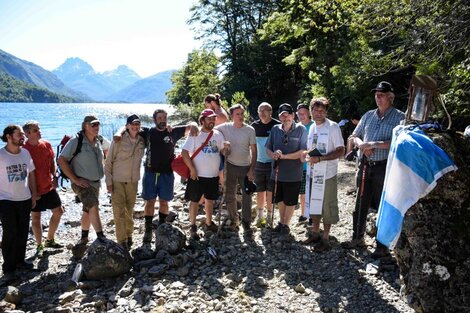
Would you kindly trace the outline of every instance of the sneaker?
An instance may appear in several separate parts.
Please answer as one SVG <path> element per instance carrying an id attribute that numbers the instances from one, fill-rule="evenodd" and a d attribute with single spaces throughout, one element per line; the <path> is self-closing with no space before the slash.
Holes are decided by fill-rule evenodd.
<path id="1" fill-rule="evenodd" d="M 44 253 L 44 248 L 43 244 L 39 244 L 38 246 L 37 244 L 36 251 L 36 256 L 40 258 L 43 257 Z"/>
<path id="2" fill-rule="evenodd" d="M 25 270 L 30 270 L 34 269 L 34 264 L 26 261 L 21 261 L 23 262 L 20 262 L 17 266 L 18 269 Z"/>
<path id="3" fill-rule="evenodd" d="M 329 250 L 331 247 L 328 239 L 322 238 L 319 243 L 319 244 L 314 247 L 314 252 L 323 252 Z"/>
<path id="4" fill-rule="evenodd" d="M 77 244 L 77 245 L 82 244 L 80 245 L 85 245 L 87 244 L 89 240 L 88 237 L 85 237 L 81 238 Z"/>
<path id="5" fill-rule="evenodd" d="M 258 218 L 256 223 L 256 227 L 259 228 L 264 228 L 266 226 L 267 222 L 266 218 L 262 217 L 263 218 Z"/>
<path id="6" fill-rule="evenodd" d="M 353 239 L 350 241 L 341 243 L 341 246 L 346 249 L 352 249 L 361 248 L 366 246 L 364 239 L 365 238 L 356 238 L 358 239 Z"/>
<path id="7" fill-rule="evenodd" d="M 143 239 L 143 243 L 151 243 L 152 239 L 152 228 L 147 226 L 146 225 L 144 234 Z"/>
<path id="8" fill-rule="evenodd" d="M 283 226 L 280 231 L 280 234 L 283 235 L 289 235 L 290 233 L 290 229 L 288 225 L 283 225 Z"/>
<path id="9" fill-rule="evenodd" d="M 56 249 L 63 248 L 63 245 L 62 245 L 58 243 L 53 239 L 49 240 L 46 240 L 44 246 L 44 247 L 48 248 L 52 248 Z"/>
<path id="10" fill-rule="evenodd" d="M 218 227 L 212 220 L 210 225 L 204 224 L 204 227 L 205 231 L 209 231 L 215 233 L 218 231 Z"/>
<path id="11" fill-rule="evenodd" d="M 303 216 L 299 216 L 298 221 L 299 223 L 303 223 L 307 221 L 307 217 Z"/>
<path id="12" fill-rule="evenodd" d="M 195 225 L 191 225 L 190 228 L 190 238 L 194 240 L 199 240 L 200 238 L 200 237 L 197 232 L 197 226 Z"/>
<path id="13" fill-rule="evenodd" d="M 321 237 L 319 233 L 315 232 L 312 232 L 308 234 L 308 238 L 302 242 L 303 245 L 307 245 L 313 243 L 319 243 L 317 242 L 321 241 Z"/>
<path id="14" fill-rule="evenodd" d="M 277 225 L 273 230 L 275 232 L 281 232 L 281 229 L 283 229 L 283 223 L 282 225 L 279 221 Z"/>

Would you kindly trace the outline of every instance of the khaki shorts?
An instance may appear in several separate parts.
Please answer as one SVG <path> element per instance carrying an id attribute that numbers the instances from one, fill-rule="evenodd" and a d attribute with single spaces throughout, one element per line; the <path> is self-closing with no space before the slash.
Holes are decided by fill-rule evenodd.
<path id="1" fill-rule="evenodd" d="M 89 212 L 89 210 L 93 207 L 99 207 L 99 192 L 100 188 L 99 187 L 95 187 L 91 185 L 89 187 L 83 188 L 76 185 L 72 183 L 72 188 L 75 193 L 79 198 L 83 205 L 83 211 L 85 212 Z"/>
<path id="2" fill-rule="evenodd" d="M 324 197 L 323 204 L 322 213 L 321 217 L 323 218 L 323 223 L 328 224 L 336 224 L 339 220 L 339 211 L 337 193 L 337 176 L 335 176 L 326 180 L 325 185 Z M 314 216 L 321 216 L 319 215 L 311 215 Z"/>

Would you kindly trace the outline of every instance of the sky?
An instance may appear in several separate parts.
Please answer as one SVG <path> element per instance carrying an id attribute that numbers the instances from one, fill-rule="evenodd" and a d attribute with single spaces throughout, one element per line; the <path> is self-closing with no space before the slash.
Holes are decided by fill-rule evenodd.
<path id="1" fill-rule="evenodd" d="M 200 48 L 201 43 L 194 39 L 194 33 L 186 22 L 190 17 L 189 9 L 196 0 L 20 0 L 0 0 L 0 49 L 17 57 L 34 63 L 48 70 L 52 70 L 58 67 L 69 57 L 78 57 L 90 64 L 97 73 L 115 69 L 118 65 L 127 65 L 144 78 L 166 70 L 181 68 L 192 50 Z"/>

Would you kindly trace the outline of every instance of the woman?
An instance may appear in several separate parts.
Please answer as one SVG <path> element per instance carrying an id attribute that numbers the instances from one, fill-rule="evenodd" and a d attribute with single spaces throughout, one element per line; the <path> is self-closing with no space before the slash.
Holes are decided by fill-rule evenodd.
<path id="1" fill-rule="evenodd" d="M 116 229 L 116 238 L 118 243 L 128 250 L 131 248 L 133 242 L 132 238 L 134 225 L 133 220 L 133 209 L 135 204 L 140 173 L 141 162 L 144 152 L 145 144 L 143 138 L 138 135 L 140 128 L 140 120 L 138 116 L 134 114 L 127 118 L 126 131 L 119 142 L 113 141 L 110 147 L 108 155 L 105 165 L 105 171 L 107 190 L 111 193 L 113 212 Z"/>
<path id="2" fill-rule="evenodd" d="M 220 95 L 216 93 L 217 94 L 210 94 L 206 96 L 204 100 L 206 110 L 207 109 L 211 109 L 216 113 L 216 117 L 215 126 L 216 126 L 229 121 L 229 118 L 227 113 L 223 107 L 221 106 L 220 99 Z"/>

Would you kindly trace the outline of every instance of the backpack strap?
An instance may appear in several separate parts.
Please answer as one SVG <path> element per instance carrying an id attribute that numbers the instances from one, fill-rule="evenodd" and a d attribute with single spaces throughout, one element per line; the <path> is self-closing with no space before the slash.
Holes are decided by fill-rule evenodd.
<path id="1" fill-rule="evenodd" d="M 78 139 L 77 146 L 74 153 L 73 153 L 72 157 L 69 161 L 70 164 L 75 157 L 75 156 L 81 152 L 81 150 L 83 142 L 83 137 L 84 139 L 83 133 L 84 132 L 80 131 L 76 134 L 76 136 Z"/>

